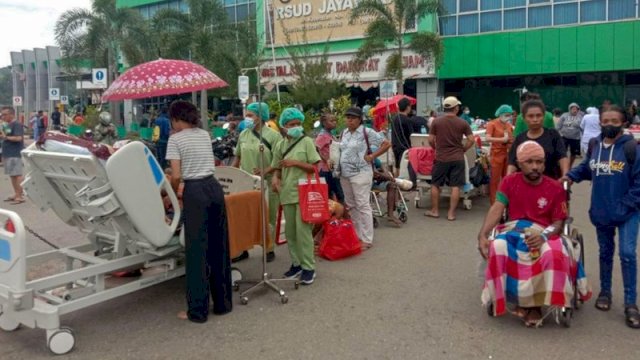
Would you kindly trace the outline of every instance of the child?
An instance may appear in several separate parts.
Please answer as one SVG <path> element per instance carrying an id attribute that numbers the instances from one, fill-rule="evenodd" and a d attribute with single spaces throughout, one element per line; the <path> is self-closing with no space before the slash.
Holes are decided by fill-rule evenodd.
<path id="1" fill-rule="evenodd" d="M 314 173 L 314 165 L 322 160 L 316 150 L 313 140 L 304 136 L 304 130 L 302 126 L 304 114 L 295 108 L 286 108 L 280 116 L 280 125 L 286 133 L 286 139 L 278 143 L 274 148 L 272 166 L 276 170 L 272 182 L 273 190 L 278 192 L 286 221 L 285 232 L 292 263 L 290 269 L 283 275 L 287 278 L 294 278 L 300 276 L 300 282 L 304 285 L 309 285 L 313 283 L 315 278 L 315 270 L 314 247 L 312 232 L 313 225 L 302 221 L 299 204 L 298 189 L 298 180 L 306 178 L 308 173 Z"/>

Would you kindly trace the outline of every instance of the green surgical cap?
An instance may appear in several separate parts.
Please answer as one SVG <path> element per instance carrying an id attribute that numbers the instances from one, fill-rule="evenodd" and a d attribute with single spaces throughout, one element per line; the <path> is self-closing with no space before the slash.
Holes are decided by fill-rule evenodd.
<path id="1" fill-rule="evenodd" d="M 289 122 L 293 120 L 297 120 L 304 121 L 305 117 L 303 113 L 299 110 L 296 108 L 285 108 L 280 116 L 279 123 L 281 127 L 283 127 Z"/>
<path id="2" fill-rule="evenodd" d="M 253 103 L 252 103 L 247 106 L 247 110 L 252 112 L 260 117 L 263 122 L 269 120 L 269 115 L 270 111 L 269 107 L 266 103 L 262 102 L 255 102 Z"/>
<path id="3" fill-rule="evenodd" d="M 496 110 L 495 115 L 497 117 L 498 117 L 503 114 L 509 113 L 513 113 L 513 110 L 511 106 L 504 104 L 503 104 Z"/>

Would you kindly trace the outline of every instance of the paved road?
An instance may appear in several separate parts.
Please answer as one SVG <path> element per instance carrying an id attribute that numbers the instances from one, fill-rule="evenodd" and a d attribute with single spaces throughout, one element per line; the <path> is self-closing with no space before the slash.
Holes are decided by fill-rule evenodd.
<path id="1" fill-rule="evenodd" d="M 252 298 L 247 307 L 235 302 L 234 312 L 222 317 L 213 317 L 203 326 L 177 320 L 175 314 L 184 307 L 184 280 L 179 279 L 66 316 L 62 323 L 76 330 L 77 346 L 67 359 L 375 359 L 586 359 L 632 359 L 640 357 L 640 332 L 629 329 L 623 323 L 619 263 L 615 267 L 613 309 L 608 314 L 594 310 L 592 301 L 577 314 L 570 330 L 548 322 L 543 329 L 526 329 L 514 317 L 489 318 L 480 306 L 479 294 L 482 280 L 478 276 L 479 258 L 476 252 L 476 235 L 488 206 L 487 198 L 479 198 L 471 211 L 460 211 L 456 222 L 424 218 L 421 211 L 412 209 L 408 222 L 402 230 L 383 226 L 376 231 L 376 247 L 357 258 L 337 262 L 318 261 L 318 277 L 314 285 L 289 292 L 289 304 L 281 305 L 278 297 L 269 293 Z M 23 329 L 13 333 L 0 333 L 0 359 L 50 359 L 43 330 Z M 50 212 L 42 213 L 30 203 L 14 207 L 23 217 L 25 223 L 59 245 L 70 245 L 84 241 L 80 233 L 62 223 Z M 597 290 L 597 249 L 592 228 L 586 215 L 588 184 L 576 187 L 573 204 L 575 224 L 585 235 L 587 256 L 586 265 L 593 287 Z M 289 266 L 286 247 L 280 247 L 270 269 L 279 274 Z M 259 276 L 258 252 L 254 251 L 251 259 L 240 265 L 246 277 Z M 48 246 L 29 235 L 28 240 L 30 252 L 47 250 Z M 8 178 L 0 180 L 0 194 L 3 198 L 9 191 Z"/>

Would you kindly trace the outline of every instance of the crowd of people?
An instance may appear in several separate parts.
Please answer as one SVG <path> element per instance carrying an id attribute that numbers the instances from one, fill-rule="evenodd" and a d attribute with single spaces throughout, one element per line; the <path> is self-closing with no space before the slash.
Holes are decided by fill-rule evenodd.
<path id="1" fill-rule="evenodd" d="M 616 230 L 624 285 L 625 322 L 629 327 L 640 328 L 640 313 L 636 304 L 636 249 L 640 212 L 640 156 L 636 140 L 623 129 L 635 120 L 628 112 L 606 101 L 600 109 L 590 106 L 584 114 L 577 103 L 569 104 L 566 112 L 549 112 L 539 94 L 528 92 L 521 96 L 519 115 L 507 103 L 497 107 L 492 120 L 480 122 L 471 118 L 468 109 L 454 96 L 444 99 L 441 113 L 432 113 L 429 119 L 416 116 L 410 100 L 404 96 L 397 103 L 397 113 L 387 115 L 387 125 L 379 131 L 366 125 L 371 112 L 354 106 L 344 112 L 345 128 L 338 132 L 336 114 L 326 113 L 320 116 L 320 130 L 315 138 L 306 135 L 303 126 L 306 117 L 297 107 L 285 108 L 277 118 L 266 103 L 257 102 L 248 105 L 241 121 L 233 166 L 264 179 L 268 189 L 269 227 L 274 238 L 280 208 L 286 222 L 284 229 L 291 264 L 282 272 L 285 278 L 298 278 L 302 285 L 312 285 L 317 277 L 312 224 L 303 221 L 298 188 L 298 181 L 317 171 L 326 181 L 331 199 L 345 206 L 363 250 L 374 247 L 373 211 L 370 200 L 372 188 L 387 193 L 389 223 L 396 226 L 403 225 L 395 215 L 396 191 L 394 179 L 400 175 L 403 154 L 411 148 L 411 135 L 428 133 L 428 145 L 436 151 L 431 176 L 431 208 L 423 215 L 433 219 L 440 217 L 439 200 L 443 186 L 451 189 L 446 219 L 455 222 L 460 193 L 465 185 L 465 153 L 478 144 L 471 127 L 484 126 L 490 166 L 489 200 L 491 205 L 478 236 L 478 250 L 487 263 L 482 300 L 497 315 L 505 313 L 509 303 L 516 307 L 511 311 L 529 326 L 538 326 L 543 318 L 543 306 L 570 306 L 573 296 L 587 301 L 592 294 L 583 272 L 563 239 L 564 224 L 568 217 L 568 200 L 564 185 L 587 180 L 592 182 L 589 216 L 596 229 L 600 255 L 600 288 L 594 305 L 600 310 L 610 310 L 613 296 L 611 282 Z M 158 160 L 167 173 L 173 189 L 182 194 L 185 236 L 187 299 L 187 310 L 179 314 L 180 318 L 202 323 L 208 319 L 210 296 L 213 301 L 213 314 L 225 314 L 232 310 L 229 244 L 223 191 L 215 176 L 215 163 L 210 134 L 202 129 L 198 108 L 186 101 L 174 101 L 169 108 L 163 108 L 154 124 L 158 127 L 157 146 Z M 25 200 L 20 186 L 22 173 L 20 152 L 24 146 L 24 127 L 16 120 L 13 108 L 5 107 L 0 114 L 5 125 L 0 135 L 5 173 L 10 176 L 15 193 L 5 200 L 17 205 Z M 116 135 L 107 113 L 96 129 L 97 141 L 112 143 Z M 377 159 L 391 150 L 395 166 L 393 173 Z M 46 128 L 39 113 L 31 124 L 41 135 Z M 265 249 L 267 262 L 276 259 L 272 248 Z"/>

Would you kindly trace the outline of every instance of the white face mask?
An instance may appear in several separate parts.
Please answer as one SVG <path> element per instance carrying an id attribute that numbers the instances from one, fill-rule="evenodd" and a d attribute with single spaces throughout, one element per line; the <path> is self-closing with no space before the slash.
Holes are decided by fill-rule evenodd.
<path id="1" fill-rule="evenodd" d="M 501 116 L 500 119 L 503 123 L 510 122 L 512 120 L 512 116 Z"/>
<path id="2" fill-rule="evenodd" d="M 464 114 L 468 114 L 471 112 L 469 110 L 465 110 L 464 113 Z"/>

